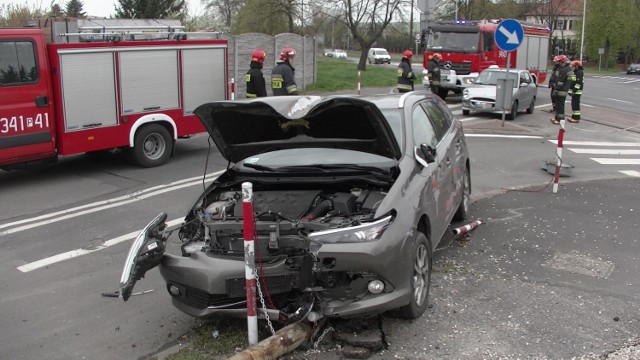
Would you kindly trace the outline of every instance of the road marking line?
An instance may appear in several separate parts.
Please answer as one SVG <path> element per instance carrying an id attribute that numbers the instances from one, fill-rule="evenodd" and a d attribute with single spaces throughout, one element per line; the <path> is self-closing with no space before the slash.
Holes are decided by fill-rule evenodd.
<path id="1" fill-rule="evenodd" d="M 630 149 L 595 149 L 573 148 L 570 147 L 569 150 L 575 153 L 582 154 L 606 155 L 640 155 L 640 150 Z"/>
<path id="2" fill-rule="evenodd" d="M 636 177 L 640 177 L 640 172 L 638 171 L 632 171 L 628 170 L 626 171 L 619 171 L 622 173 L 629 176 Z"/>
<path id="3" fill-rule="evenodd" d="M 627 101 L 611 98 L 606 98 L 613 101 L 625 103 L 631 104 L 634 102 Z"/>
<path id="4" fill-rule="evenodd" d="M 640 147 L 640 143 L 632 142 L 604 142 L 582 141 L 563 141 L 563 145 L 589 146 L 610 146 L 617 147 L 615 146 L 624 147 Z M 548 140 L 553 143 L 557 145 L 557 140 Z"/>
<path id="5" fill-rule="evenodd" d="M 5 228 L 10 228 L 0 232 L 0 236 L 14 233 L 57 222 L 80 216 L 139 201 L 168 192 L 191 186 L 197 185 L 202 183 L 202 177 L 193 177 L 162 185 L 156 186 L 129 194 L 111 199 L 92 203 L 65 210 L 0 225 L 0 229 Z M 205 175 L 205 181 L 211 181 L 219 175 L 224 171 L 219 171 Z M 16 226 L 27 223 L 31 224 L 20 226 Z"/>
<path id="6" fill-rule="evenodd" d="M 590 158 L 593 160 L 601 164 L 606 165 L 640 165 L 640 159 L 630 159 L 608 158 Z"/>
<path id="7" fill-rule="evenodd" d="M 86 249 L 80 248 L 39 260 L 17 267 L 18 270 L 24 273 L 39 269 L 53 264 L 85 255 L 104 249 L 131 239 L 135 239 L 142 229 L 129 233 L 104 242 L 105 243 L 92 249 Z M 181 223 L 184 219 L 175 219 L 167 222 L 167 227 L 173 226 Z"/>
<path id="8" fill-rule="evenodd" d="M 497 138 L 517 138 L 536 139 L 540 139 L 544 137 L 540 136 L 522 135 L 511 135 L 491 134 L 465 134 L 465 137 L 476 137 Z"/>

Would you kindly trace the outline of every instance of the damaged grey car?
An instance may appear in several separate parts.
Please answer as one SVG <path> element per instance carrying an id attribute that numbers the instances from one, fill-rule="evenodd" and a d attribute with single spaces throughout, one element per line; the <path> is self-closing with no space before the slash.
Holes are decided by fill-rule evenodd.
<path id="1" fill-rule="evenodd" d="M 431 282 L 432 256 L 452 220 L 464 220 L 468 216 L 471 186 L 469 157 L 462 126 L 439 97 L 423 92 L 374 96 L 292 96 L 206 103 L 195 110 L 223 157 L 229 162 L 227 170 L 211 183 L 189 211 L 180 227 L 171 231 L 166 228 L 166 214 L 160 213 L 139 235 L 131 246 L 120 282 L 120 296 L 127 301 L 135 284 L 147 271 L 158 266 L 174 306 L 185 313 L 201 319 L 220 317 L 247 317 L 243 221 L 255 221 L 255 258 L 259 317 L 288 323 L 313 312 L 316 318 L 350 318 L 377 314 L 392 310 L 403 318 L 417 318 L 426 311 Z M 253 190 L 253 219 L 243 219 L 242 183 L 251 183 Z M 182 254 L 165 253 L 168 239 L 178 235 Z"/>

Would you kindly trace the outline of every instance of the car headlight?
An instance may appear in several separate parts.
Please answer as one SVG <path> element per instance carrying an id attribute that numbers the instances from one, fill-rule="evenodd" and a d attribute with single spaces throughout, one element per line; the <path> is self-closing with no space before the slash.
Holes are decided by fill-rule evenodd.
<path id="1" fill-rule="evenodd" d="M 378 240 L 384 231 L 392 221 L 393 217 L 390 215 L 376 221 L 346 228 L 341 228 L 315 232 L 309 235 L 310 240 L 322 243 L 352 243 L 369 242 Z"/>
<path id="2" fill-rule="evenodd" d="M 470 85 L 473 84 L 474 80 L 474 78 L 470 77 L 466 77 L 468 78 L 464 78 L 463 81 L 466 85 Z"/>

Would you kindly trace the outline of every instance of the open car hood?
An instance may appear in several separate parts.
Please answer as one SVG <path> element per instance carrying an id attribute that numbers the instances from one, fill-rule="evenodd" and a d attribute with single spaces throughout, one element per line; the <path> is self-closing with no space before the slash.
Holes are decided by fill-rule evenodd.
<path id="1" fill-rule="evenodd" d="M 381 112 L 373 103 L 352 97 L 281 96 L 249 100 L 211 102 L 200 106 L 193 111 L 205 126 L 216 145 L 225 159 L 234 163 L 255 155 L 276 150 L 302 148 L 335 148 L 361 151 L 399 160 L 401 152 L 390 127 Z"/>

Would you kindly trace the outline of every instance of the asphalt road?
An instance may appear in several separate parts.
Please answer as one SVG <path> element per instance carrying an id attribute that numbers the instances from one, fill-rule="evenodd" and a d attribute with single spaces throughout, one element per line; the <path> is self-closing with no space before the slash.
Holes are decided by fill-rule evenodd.
<path id="1" fill-rule="evenodd" d="M 489 220 L 472 233 L 470 241 L 462 247 L 454 239 L 437 252 L 430 313 L 414 322 L 402 322 L 390 318 L 384 326 L 390 346 L 388 353 L 410 356 L 409 350 L 426 349 L 429 358 L 490 358 L 494 354 L 548 354 L 541 350 L 568 343 L 567 351 L 556 354 L 579 354 L 613 348 L 638 335 L 638 318 L 631 315 L 638 305 L 637 279 L 637 237 L 629 230 L 637 226 L 637 207 L 640 164 L 629 161 L 640 157 L 625 150 L 639 150 L 640 135 L 629 130 L 640 124 L 637 103 L 624 108 L 600 105 L 584 96 L 584 122 L 566 127 L 564 161 L 574 166 L 570 178 L 562 178 L 559 194 L 551 195 L 549 185 L 551 175 L 541 169 L 541 163 L 554 157 L 558 129 L 548 121 L 548 89 L 540 88 L 538 111 L 501 124 L 499 115 L 460 116 L 459 101 L 453 97 L 447 102 L 463 121 L 472 156 L 473 216 Z M 118 153 L 72 156 L 49 168 L 30 172 L 0 172 L 0 265 L 2 272 L 0 311 L 3 320 L 0 330 L 0 359 L 89 359 L 140 358 L 154 353 L 199 323 L 173 309 L 158 272 L 153 270 L 135 288 L 154 292 L 132 297 L 127 303 L 100 294 L 116 290 L 127 249 L 133 235 L 161 210 L 168 211 L 170 220 L 182 218 L 202 189 L 202 175 L 222 170 L 227 165 L 215 149 L 210 152 L 208 168 L 204 166 L 208 151 L 206 136 L 178 142 L 177 159 L 163 167 L 143 170 L 127 164 Z M 626 102 L 636 83 L 608 78 L 588 79 L 587 85 L 600 81 L 611 88 L 606 92 Z M 581 260 L 604 267 L 614 264 L 608 276 L 602 273 L 576 274 L 563 268 Z M 542 189 L 531 193 L 512 190 L 523 188 Z M 615 127 L 599 124 L 613 121 Z M 619 318 L 611 324 L 611 315 Z"/>

